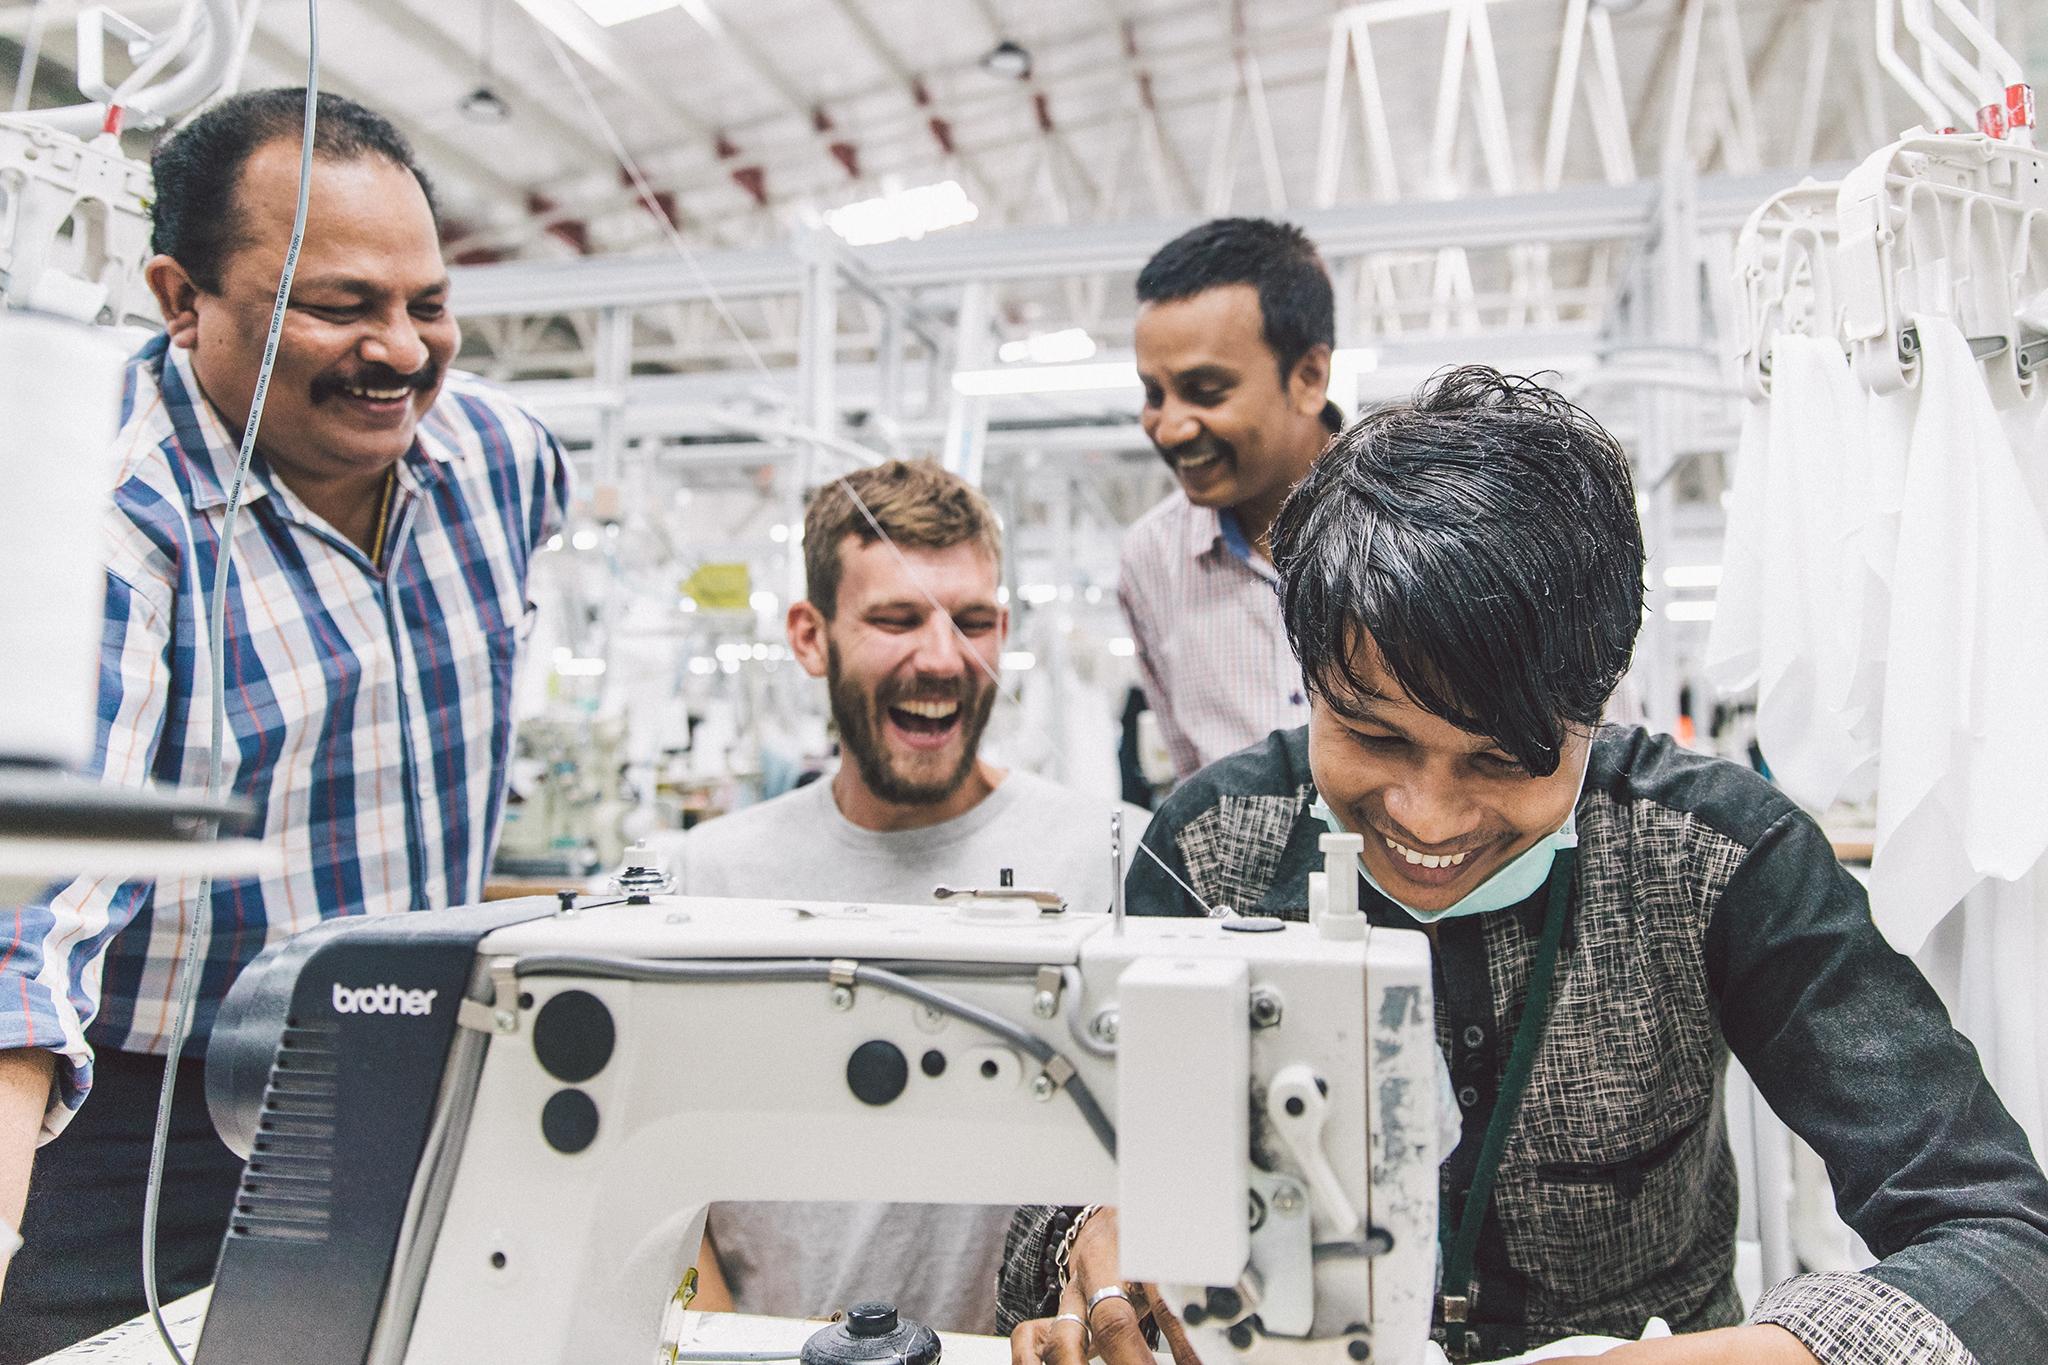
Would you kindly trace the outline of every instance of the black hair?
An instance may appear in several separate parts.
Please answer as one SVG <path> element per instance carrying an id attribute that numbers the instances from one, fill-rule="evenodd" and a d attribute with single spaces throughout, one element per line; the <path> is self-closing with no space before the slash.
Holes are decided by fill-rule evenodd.
<path id="1" fill-rule="evenodd" d="M 1140 303 L 1178 301 L 1220 287 L 1251 284 L 1257 291 L 1262 323 L 1262 340 L 1277 359 L 1281 381 L 1285 385 L 1301 358 L 1317 344 L 1335 347 L 1334 300 L 1331 279 L 1312 241 L 1295 225 L 1254 218 L 1226 218 L 1209 221 L 1179 236 L 1156 252 L 1137 276 L 1136 295 Z"/>
<path id="2" fill-rule="evenodd" d="M 1368 644 L 1414 703 L 1468 732 L 1491 739 L 1536 776 L 1555 772 L 1568 727 L 1593 727 L 1629 664 L 1643 611 L 1645 554 L 1628 463 L 1619 443 L 1587 413 L 1533 380 L 1472 365 L 1437 375 L 1408 400 L 1375 407 L 1334 440 L 1282 506 L 1270 533 L 1287 632 L 1310 688 L 1341 712 L 1373 694 L 1360 667 Z"/>
<path id="3" fill-rule="evenodd" d="M 153 152 L 152 252 L 173 256 L 202 290 L 218 292 L 225 260 L 250 239 L 237 195 L 243 168 L 256 151 L 274 141 L 289 140 L 296 148 L 303 128 L 304 88 L 254 90 L 225 99 L 159 142 Z M 414 175 L 438 224 L 438 211 L 430 182 L 404 136 L 383 116 L 340 96 L 324 92 L 317 97 L 314 155 L 341 162 L 377 156 Z"/>

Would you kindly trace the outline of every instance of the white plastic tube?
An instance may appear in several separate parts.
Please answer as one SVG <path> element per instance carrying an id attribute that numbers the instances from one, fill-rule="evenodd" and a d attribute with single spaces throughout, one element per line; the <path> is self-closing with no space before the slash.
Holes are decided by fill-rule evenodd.
<path id="1" fill-rule="evenodd" d="M 130 125 L 154 125 L 172 121 L 204 102 L 219 87 L 235 63 L 238 34 L 238 8 L 236 0 L 201 0 L 201 16 L 193 31 L 194 55 L 179 71 L 160 84 L 134 93 L 123 106 Z M 86 138 L 102 130 L 107 116 L 108 104 L 98 101 L 17 115 Z"/>

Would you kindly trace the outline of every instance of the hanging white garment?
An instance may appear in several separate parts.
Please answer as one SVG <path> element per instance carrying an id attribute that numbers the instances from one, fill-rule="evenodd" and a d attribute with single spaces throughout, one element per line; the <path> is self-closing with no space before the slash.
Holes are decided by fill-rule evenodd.
<path id="1" fill-rule="evenodd" d="M 1816 814 L 1829 807 L 1862 756 L 1854 732 L 1859 716 L 1849 709 L 1862 623 L 1862 472 L 1855 467 L 1863 452 L 1866 398 L 1837 342 L 1805 335 L 1782 334 L 1774 339 L 1767 453 L 1762 463 L 1761 608 L 1758 624 L 1758 742 L 1780 788 Z"/>
<path id="2" fill-rule="evenodd" d="M 2024 1129 L 2035 1152 L 2048 1152 L 2048 1002 L 2040 988 L 2040 964 L 2048 963 L 2048 865 L 2017 881 L 1987 880 L 1971 892 L 1925 944 L 1915 960 L 1946 1003 L 1955 1027 L 1976 1047 L 1986 1075 L 2007 1108 Z"/>
<path id="3" fill-rule="evenodd" d="M 2048 540 L 1977 365 L 1961 333 L 1944 317 L 1917 318 L 1922 358 L 1920 405 L 1907 462 L 1893 584 L 1872 892 L 1872 914 L 1895 947 L 1914 952 L 1935 924 L 1984 876 L 2018 879 L 2048 852 L 2048 803 L 2040 779 L 2048 769 L 2048 731 L 2038 723 L 2038 693 L 2048 673 Z"/>
<path id="4" fill-rule="evenodd" d="M 1859 547 L 1861 613 L 1856 660 L 1845 709 L 1856 717 L 1853 726 L 1859 765 L 1875 762 L 1881 747 L 1883 699 L 1889 645 L 1891 600 L 1898 555 L 1899 526 L 1904 504 L 1906 463 L 1921 397 L 1916 387 L 1891 394 L 1866 396 L 1864 444 L 1852 476 L 1861 484 Z"/>
<path id="5" fill-rule="evenodd" d="M 1763 559 L 1765 504 L 1763 495 L 1769 449 L 1769 413 L 1763 402 L 1745 402 L 1729 488 L 1722 572 L 1705 659 L 1706 675 L 1724 695 L 1753 687 L 1758 681 L 1764 572 Z"/>

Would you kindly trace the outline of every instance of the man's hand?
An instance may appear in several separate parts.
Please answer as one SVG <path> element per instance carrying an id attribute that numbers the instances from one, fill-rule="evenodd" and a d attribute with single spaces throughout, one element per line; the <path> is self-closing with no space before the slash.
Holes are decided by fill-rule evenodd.
<path id="1" fill-rule="evenodd" d="M 1156 1324 L 1177 1365 L 1201 1365 L 1182 1327 L 1154 1286 L 1122 1282 L 1117 1273 L 1117 1231 L 1115 1210 L 1104 1208 L 1090 1218 L 1075 1241 L 1068 1262 L 1071 1273 L 1055 1317 L 1022 1322 L 1011 1335 L 1012 1365 L 1085 1365 L 1091 1353 L 1110 1365 L 1155 1365 L 1155 1358 L 1143 1335 L 1143 1324 L 1148 1318 Z M 1120 1285 L 1127 1296 L 1102 1298 L 1091 1313 L 1088 1304 L 1100 1289 Z"/>
<path id="2" fill-rule="evenodd" d="M 1597 1357 L 1555 1358 L 1550 1365 L 1678 1365 L 1821 1365 L 1793 1334 L 1775 1325 L 1748 1325 L 1705 1332 L 1630 1343 L 1616 1347 Z"/>

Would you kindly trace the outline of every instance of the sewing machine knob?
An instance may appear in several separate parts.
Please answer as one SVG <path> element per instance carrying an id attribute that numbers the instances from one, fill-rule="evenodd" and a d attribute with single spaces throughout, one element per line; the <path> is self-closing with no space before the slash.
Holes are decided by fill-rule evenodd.
<path id="1" fill-rule="evenodd" d="M 533 1025 L 533 1045 L 538 1061 L 549 1074 L 564 1083 L 577 1084 L 590 1080 L 607 1065 L 617 1040 L 611 1012 L 598 997 L 584 990 L 567 990 L 556 995 L 540 1008 Z"/>
<path id="2" fill-rule="evenodd" d="M 907 1083 L 909 1068 L 905 1055 L 896 1045 L 885 1040 L 872 1040 L 857 1047 L 849 1058 L 846 1071 L 847 1083 L 857 1098 L 868 1104 L 877 1106 L 889 1103 L 902 1093 Z"/>
<path id="3" fill-rule="evenodd" d="M 885 1335 L 896 1330 L 898 1325 L 898 1314 L 894 1305 L 884 1302 L 865 1302 L 852 1306 L 848 1311 L 846 1320 L 850 1334 L 856 1337 L 872 1337 Z"/>
<path id="4" fill-rule="evenodd" d="M 564 1088 L 551 1097 L 544 1106 L 542 1116 L 543 1136 L 550 1146 L 565 1154 L 574 1154 L 582 1151 L 594 1141 L 598 1131 L 599 1115 L 595 1102 L 583 1091 Z"/>

